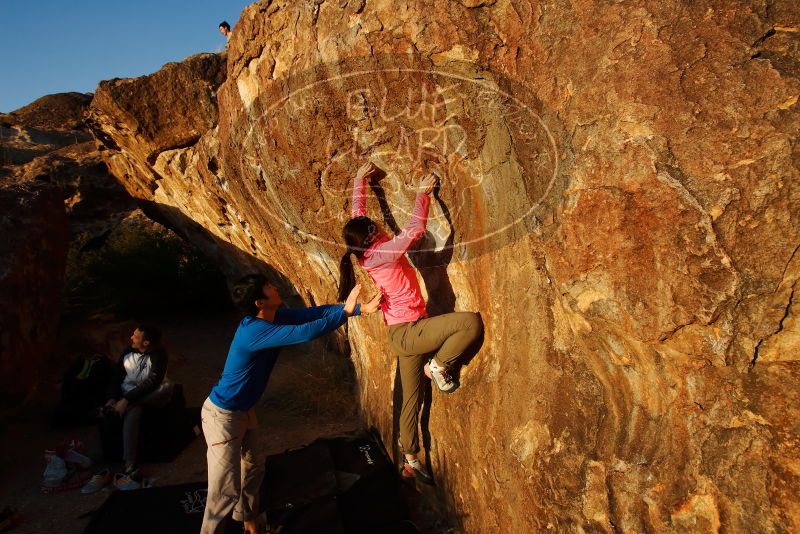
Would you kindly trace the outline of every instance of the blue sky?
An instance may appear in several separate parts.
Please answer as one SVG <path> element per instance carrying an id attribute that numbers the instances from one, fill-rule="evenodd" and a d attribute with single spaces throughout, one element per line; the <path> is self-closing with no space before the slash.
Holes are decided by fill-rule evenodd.
<path id="1" fill-rule="evenodd" d="M 218 23 L 226 19 L 233 27 L 242 9 L 254 0 L 7 0 L 0 0 L 0 18 L 2 22 L 3 44 L 0 56 L 0 112 L 12 111 L 46 94 L 71 91 L 93 92 L 99 81 L 116 77 L 138 76 L 156 71 L 165 63 L 182 59 L 195 53 L 217 51 L 224 47 L 224 38 L 218 33 Z"/>

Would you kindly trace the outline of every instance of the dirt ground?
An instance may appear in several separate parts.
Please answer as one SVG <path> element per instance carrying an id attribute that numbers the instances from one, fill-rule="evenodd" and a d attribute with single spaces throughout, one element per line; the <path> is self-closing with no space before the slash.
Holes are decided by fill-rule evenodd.
<path id="1" fill-rule="evenodd" d="M 77 489 L 57 494 L 42 494 L 38 487 L 45 464 L 42 452 L 68 438 L 76 438 L 83 441 L 98 470 L 102 467 L 98 432 L 92 426 L 58 431 L 49 428 L 48 419 L 58 395 L 59 369 L 55 369 L 42 379 L 36 401 L 20 414 L 0 423 L 0 507 L 13 506 L 20 510 L 24 523 L 10 531 L 14 533 L 45 533 L 76 534 L 82 532 L 89 520 L 83 515 L 98 508 L 111 492 L 108 488 L 90 496 L 82 495 Z M 360 425 L 344 356 L 327 349 L 323 341 L 284 350 L 272 376 L 266 393 L 257 407 L 260 425 L 259 440 L 263 454 L 268 455 L 306 444 L 319 437 L 357 429 Z M 168 375 L 174 382 L 183 383 L 188 406 L 200 406 L 220 374 L 229 343 L 238 321 L 238 315 L 226 314 L 222 316 L 165 319 L 160 322 L 171 357 Z M 143 465 L 144 476 L 154 479 L 156 486 L 202 480 L 206 478 L 205 443 L 200 435 L 170 464 Z M 435 528 L 439 533 L 447 529 Z"/>

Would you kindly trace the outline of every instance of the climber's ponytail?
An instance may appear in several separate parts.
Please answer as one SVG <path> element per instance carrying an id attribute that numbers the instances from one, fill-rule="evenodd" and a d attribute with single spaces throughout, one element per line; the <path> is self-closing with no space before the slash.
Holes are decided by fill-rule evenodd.
<path id="1" fill-rule="evenodd" d="M 352 250 L 348 247 L 345 253 L 341 259 L 339 268 L 340 278 L 338 298 L 340 302 L 345 300 L 355 285 L 355 273 L 351 258 Z"/>
<path id="2" fill-rule="evenodd" d="M 354 268 L 352 263 L 351 254 L 355 254 L 357 258 L 361 258 L 368 247 L 377 234 L 377 226 L 371 219 L 365 216 L 361 216 L 350 219 L 345 225 L 342 233 L 346 248 L 345 252 L 340 262 L 340 278 L 338 300 L 343 302 L 355 285 L 355 275 Z"/>

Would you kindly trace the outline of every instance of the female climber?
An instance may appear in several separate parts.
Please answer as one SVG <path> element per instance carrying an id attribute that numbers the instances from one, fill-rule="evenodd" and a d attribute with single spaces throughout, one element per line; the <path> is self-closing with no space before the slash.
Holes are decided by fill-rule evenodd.
<path id="1" fill-rule="evenodd" d="M 355 286 L 355 276 L 351 255 L 355 255 L 360 266 L 366 270 L 383 295 L 381 307 L 388 332 L 390 345 L 398 357 L 402 391 L 402 405 L 400 419 L 400 445 L 404 454 L 403 476 L 431 484 L 433 479 L 417 457 L 420 450 L 417 426 L 423 372 L 433 380 L 439 390 L 451 394 L 458 386 L 449 370 L 453 363 L 482 332 L 482 323 L 479 315 L 471 312 L 455 312 L 432 317 L 427 316 L 425 303 L 414 271 L 405 255 L 414 242 L 424 233 L 427 222 L 431 195 L 438 179 L 432 174 L 420 179 L 411 221 L 399 234 L 390 238 L 366 214 L 365 182 L 374 178 L 382 171 L 369 162 L 360 167 L 355 176 L 352 203 L 352 218 L 344 225 L 343 238 L 347 247 L 340 263 L 339 301 Z M 435 353 L 426 364 L 426 356 Z"/>

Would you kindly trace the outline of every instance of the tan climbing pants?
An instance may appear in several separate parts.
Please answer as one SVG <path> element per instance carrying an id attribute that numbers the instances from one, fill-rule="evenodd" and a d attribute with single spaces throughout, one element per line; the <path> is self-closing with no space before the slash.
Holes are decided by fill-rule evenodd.
<path id="1" fill-rule="evenodd" d="M 255 519 L 259 513 L 259 492 L 263 474 L 263 464 L 257 457 L 255 449 L 257 422 L 255 411 L 230 411 L 221 409 L 207 398 L 201 410 L 202 427 L 207 444 L 208 480 L 208 490 L 201 534 L 216 534 L 225 532 L 225 518 L 233 509 L 233 518 L 238 521 L 249 521 Z"/>
<path id="2" fill-rule="evenodd" d="M 415 454 L 420 451 L 417 427 L 422 388 L 423 368 L 427 354 L 435 352 L 434 358 L 439 365 L 447 366 L 453 363 L 481 333 L 483 326 L 479 315 L 471 312 L 455 312 L 402 324 L 390 325 L 388 331 L 390 345 L 398 357 L 403 397 L 400 418 L 400 444 L 404 453 Z"/>

